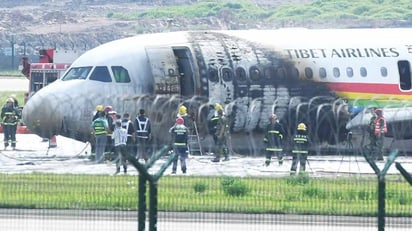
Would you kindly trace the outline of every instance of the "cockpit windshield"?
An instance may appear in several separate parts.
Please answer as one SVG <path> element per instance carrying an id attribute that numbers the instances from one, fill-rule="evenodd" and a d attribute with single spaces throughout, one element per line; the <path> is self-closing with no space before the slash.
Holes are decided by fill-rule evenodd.
<path id="1" fill-rule="evenodd" d="M 92 68 L 93 67 L 90 66 L 86 67 L 71 67 L 62 78 L 63 81 L 71 80 L 76 79 L 86 79 L 90 72 Z"/>

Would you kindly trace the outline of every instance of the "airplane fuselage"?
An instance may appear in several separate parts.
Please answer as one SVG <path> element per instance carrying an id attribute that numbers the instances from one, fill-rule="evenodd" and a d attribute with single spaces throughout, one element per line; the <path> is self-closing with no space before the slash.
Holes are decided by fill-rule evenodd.
<path id="1" fill-rule="evenodd" d="M 166 132 L 173 123 L 179 103 L 189 104 L 189 111 L 194 114 L 202 137 L 207 135 L 205 123 L 209 106 L 215 103 L 224 104 L 226 115 L 230 118 L 233 147 L 250 151 L 261 145 L 261 134 L 268 122 L 270 113 L 276 113 L 287 128 L 288 133 L 292 134 L 298 122 L 307 122 L 313 138 L 316 142 L 326 141 L 336 143 L 343 139 L 347 129 L 363 126 L 368 117 L 362 117 L 359 123 L 351 118 L 366 107 L 387 107 L 395 123 L 402 123 L 409 115 L 397 110 L 395 115 L 391 106 L 408 107 L 407 103 L 412 97 L 410 62 L 412 43 L 408 40 L 412 34 L 412 29 L 354 29 L 336 30 L 280 29 L 276 30 L 211 31 L 176 32 L 140 35 L 111 42 L 90 50 L 77 59 L 63 78 L 39 91 L 30 99 L 23 112 L 24 123 L 33 131 L 44 137 L 59 134 L 82 139 L 89 139 L 91 130 L 90 124 L 95 106 L 99 104 L 110 105 L 119 113 L 130 113 L 133 119 L 140 108 L 145 108 L 153 122 L 155 135 L 158 143 L 165 143 L 170 138 Z"/>

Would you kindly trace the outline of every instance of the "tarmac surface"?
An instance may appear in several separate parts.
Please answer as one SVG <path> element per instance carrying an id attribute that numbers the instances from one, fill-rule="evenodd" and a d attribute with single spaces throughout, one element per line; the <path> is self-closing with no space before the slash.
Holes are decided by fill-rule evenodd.
<path id="1" fill-rule="evenodd" d="M 14 77 L 0 76 L 0 91 L 28 91 L 29 81 L 27 78 L 23 77 Z"/>
<path id="2" fill-rule="evenodd" d="M 85 143 L 64 137 L 60 136 L 56 138 L 57 147 L 53 148 L 49 148 L 49 142 L 34 134 L 17 134 L 17 143 L 16 150 L 12 150 L 10 146 L 5 150 L 0 150 L 0 173 L 7 173 L 11 174 L 20 173 L 52 173 L 63 174 L 67 173 L 78 174 L 113 174 L 116 168 L 114 161 L 107 161 L 101 164 L 97 164 L 90 159 L 90 147 L 89 143 Z M 190 155 L 187 161 L 188 169 L 186 175 L 201 176 L 238 176 L 242 177 L 251 176 L 258 176 L 277 177 L 289 175 L 291 163 L 291 157 L 287 156 L 284 161 L 283 165 L 278 165 L 276 158 L 273 158 L 272 164 L 268 166 L 264 165 L 265 159 L 263 155 L 258 157 L 236 156 L 232 156 L 229 161 L 223 161 L 216 163 L 210 161 L 215 157 L 211 154 L 204 155 Z M 307 172 L 310 176 L 317 177 L 327 176 L 331 177 L 355 175 L 375 175 L 374 171 L 362 156 L 309 156 L 306 168 Z M 403 168 L 409 172 L 412 172 L 412 161 L 411 157 L 403 156 L 398 156 L 396 162 L 401 163 Z M 153 173 L 157 172 L 167 159 L 167 155 L 159 159 L 150 170 Z M 128 175 L 138 175 L 137 170 L 129 164 Z M 393 164 L 388 170 L 388 174 L 399 174 L 399 172 Z M 377 162 L 377 166 L 382 170 L 387 158 L 385 155 L 385 160 Z M 165 175 L 171 175 L 171 166 L 165 171 Z M 180 162 L 176 176 L 184 174 L 180 170 Z"/>

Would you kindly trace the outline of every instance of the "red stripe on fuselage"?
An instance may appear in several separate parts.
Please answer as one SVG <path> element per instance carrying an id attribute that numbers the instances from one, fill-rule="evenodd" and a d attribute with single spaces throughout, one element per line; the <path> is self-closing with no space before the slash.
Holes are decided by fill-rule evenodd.
<path id="1" fill-rule="evenodd" d="M 401 94 L 403 95 L 408 93 L 402 92 L 400 91 L 399 86 L 400 85 L 394 84 L 386 84 L 366 83 L 327 83 L 328 87 L 332 90 L 336 92 L 348 92 L 359 93 L 380 94 L 397 94 L 395 95 Z"/>

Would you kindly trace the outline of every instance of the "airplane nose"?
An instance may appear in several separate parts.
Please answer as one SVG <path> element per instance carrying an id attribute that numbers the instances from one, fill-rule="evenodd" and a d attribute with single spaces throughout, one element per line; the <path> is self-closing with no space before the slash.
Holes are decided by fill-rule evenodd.
<path id="1" fill-rule="evenodd" d="M 42 89 L 30 98 L 24 107 L 22 113 L 22 119 L 24 124 L 34 133 L 44 138 L 49 138 L 54 135 L 58 135 L 61 129 L 62 122 L 63 116 L 60 109 L 61 105 L 59 98 L 53 96 L 53 94 L 46 94 L 48 89 Z"/>

